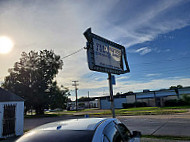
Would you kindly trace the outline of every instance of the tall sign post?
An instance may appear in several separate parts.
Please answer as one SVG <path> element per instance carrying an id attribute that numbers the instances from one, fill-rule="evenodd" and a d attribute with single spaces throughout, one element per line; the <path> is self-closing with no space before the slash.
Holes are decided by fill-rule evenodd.
<path id="1" fill-rule="evenodd" d="M 112 80 L 112 74 L 116 74 L 118 75 L 130 72 L 130 70 L 128 64 L 126 55 L 125 48 L 124 46 L 118 44 L 99 36 L 91 32 L 91 27 L 84 32 L 84 36 L 86 37 L 87 41 L 87 48 L 86 46 L 87 51 L 87 55 L 88 65 L 90 70 L 95 71 L 106 73 L 108 73 L 109 87 L 110 92 L 110 96 L 112 115 L 114 119 L 115 117 L 114 102 Z"/>

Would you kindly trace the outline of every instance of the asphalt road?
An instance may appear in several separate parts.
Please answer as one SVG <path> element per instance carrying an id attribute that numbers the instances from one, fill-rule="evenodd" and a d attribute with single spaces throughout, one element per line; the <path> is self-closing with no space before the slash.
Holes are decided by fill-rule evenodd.
<path id="1" fill-rule="evenodd" d="M 120 120 L 122 122 L 132 131 L 136 130 L 141 131 L 142 134 L 147 135 L 158 135 L 181 136 L 189 136 L 190 138 L 190 113 L 184 113 L 186 114 L 167 115 L 155 115 L 137 116 L 124 116 L 118 117 Z"/>
<path id="2" fill-rule="evenodd" d="M 190 138 L 190 112 L 187 112 L 189 113 L 170 115 L 154 115 L 134 116 L 121 116 L 117 117 L 120 121 L 124 123 L 129 129 L 129 130 L 134 131 L 136 130 L 141 131 L 142 134 L 145 135 L 161 135 L 180 136 L 189 136 Z M 65 120 L 73 118 L 81 118 L 78 116 L 62 116 L 58 117 L 41 118 L 25 119 L 24 126 L 24 130 L 29 130 L 43 124 L 47 123 L 61 120 Z"/>
<path id="3" fill-rule="evenodd" d="M 132 131 L 138 130 L 139 132 L 140 130 L 143 135 L 161 135 L 180 136 L 189 136 L 190 138 L 190 112 L 184 114 L 166 115 L 154 115 L 134 116 L 118 116 L 117 118 L 122 122 Z M 51 122 L 76 118 L 81 118 L 81 116 L 69 116 L 65 115 L 67 116 L 53 117 L 39 118 L 35 118 L 25 119 L 24 124 L 24 131 L 29 130 L 38 126 L 44 124 Z M 152 139 L 142 138 L 142 142 L 158 142 L 162 141 L 163 142 L 184 142 L 182 141 L 168 140 Z M 17 138 L 11 138 L 7 140 L 3 140 L 0 142 L 12 142 Z"/>

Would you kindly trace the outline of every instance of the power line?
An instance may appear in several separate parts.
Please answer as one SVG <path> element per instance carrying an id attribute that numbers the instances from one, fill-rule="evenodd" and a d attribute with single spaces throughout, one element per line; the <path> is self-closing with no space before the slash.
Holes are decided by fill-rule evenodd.
<path id="1" fill-rule="evenodd" d="M 73 55 L 83 50 L 85 48 L 80 48 L 80 49 L 64 57 L 61 58 L 64 59 Z"/>

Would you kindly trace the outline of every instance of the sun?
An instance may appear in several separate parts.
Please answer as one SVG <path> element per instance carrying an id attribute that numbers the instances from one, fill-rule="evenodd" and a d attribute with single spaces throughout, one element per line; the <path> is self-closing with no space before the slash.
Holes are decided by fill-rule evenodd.
<path id="1" fill-rule="evenodd" d="M 4 36 L 0 36 L 0 53 L 3 54 L 9 53 L 12 49 L 14 45 L 13 41 L 8 37 Z"/>

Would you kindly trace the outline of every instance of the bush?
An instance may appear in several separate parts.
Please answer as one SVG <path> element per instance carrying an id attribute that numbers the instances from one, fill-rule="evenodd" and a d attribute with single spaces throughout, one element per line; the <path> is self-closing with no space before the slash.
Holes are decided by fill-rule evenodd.
<path id="1" fill-rule="evenodd" d="M 173 100 L 169 100 L 165 101 L 165 106 L 173 107 L 178 106 L 185 106 L 189 104 L 185 101 L 181 99 L 180 100 L 174 99 Z"/>
<path id="2" fill-rule="evenodd" d="M 148 105 L 144 102 L 137 102 L 135 103 L 124 103 L 122 104 L 123 108 L 127 108 L 138 107 L 146 107 Z"/>
<path id="3" fill-rule="evenodd" d="M 183 99 L 189 106 L 190 104 L 190 94 L 187 94 L 183 95 Z"/>

